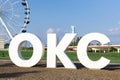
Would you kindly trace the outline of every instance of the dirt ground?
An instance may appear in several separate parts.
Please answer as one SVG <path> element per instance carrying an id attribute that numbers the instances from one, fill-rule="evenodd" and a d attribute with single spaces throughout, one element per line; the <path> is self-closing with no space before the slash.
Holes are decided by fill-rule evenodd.
<path id="1" fill-rule="evenodd" d="M 39 63 L 35 66 L 31 68 L 21 68 L 16 66 L 12 63 L 9 61 L 0 61 L 0 80 L 120 80 L 120 65 L 118 64 L 112 64 L 108 66 L 104 69 L 100 70 L 90 70 L 84 67 L 79 63 L 75 63 L 77 67 L 78 67 L 80 68 L 76 70 L 74 69 L 67 69 L 63 68 L 63 65 L 59 63 L 56 65 L 58 66 L 57 69 L 50 69 L 46 68 L 46 63 L 44 61 Z"/>

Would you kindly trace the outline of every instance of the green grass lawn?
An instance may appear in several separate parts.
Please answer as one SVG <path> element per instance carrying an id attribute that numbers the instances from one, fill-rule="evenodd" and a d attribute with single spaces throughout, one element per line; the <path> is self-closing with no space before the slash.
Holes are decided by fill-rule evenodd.
<path id="1" fill-rule="evenodd" d="M 96 60 L 100 59 L 101 56 L 103 56 L 111 60 L 112 63 L 115 63 L 120 62 L 120 53 L 88 53 L 89 58 L 92 60 Z M 10 59 L 9 56 L 8 51 L 0 51 L 0 60 L 9 60 Z M 66 52 L 67 56 L 73 61 L 78 61 L 77 55 L 76 52 Z M 32 51 L 30 50 L 24 50 L 23 52 L 22 50 L 22 55 L 25 59 L 29 59 L 32 55 Z M 41 58 L 44 60 L 46 60 L 47 53 L 45 52 L 43 57 Z"/>

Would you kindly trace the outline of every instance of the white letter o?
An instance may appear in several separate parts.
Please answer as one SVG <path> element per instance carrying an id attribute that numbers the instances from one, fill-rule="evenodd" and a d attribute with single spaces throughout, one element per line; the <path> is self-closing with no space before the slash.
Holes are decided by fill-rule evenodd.
<path id="1" fill-rule="evenodd" d="M 14 64 L 20 67 L 31 67 L 37 64 L 40 60 L 43 54 L 43 47 L 41 41 L 38 39 L 39 38 L 34 35 L 30 33 L 21 33 L 23 34 L 19 34 L 14 37 L 10 43 L 9 50 L 9 54 L 10 58 Z M 20 47 L 23 42 L 24 42 L 27 41 L 31 43 L 33 47 L 33 55 L 32 56 L 29 60 L 25 60 L 22 56 L 21 54 Z"/>

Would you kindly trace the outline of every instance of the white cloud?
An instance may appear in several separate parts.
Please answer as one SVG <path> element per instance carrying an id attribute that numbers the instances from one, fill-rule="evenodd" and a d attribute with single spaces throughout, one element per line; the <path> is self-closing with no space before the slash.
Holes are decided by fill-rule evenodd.
<path id="1" fill-rule="evenodd" d="M 60 32 L 60 29 L 58 27 L 57 29 L 49 28 L 47 31 L 47 33 L 56 33 Z"/>
<path id="2" fill-rule="evenodd" d="M 120 35 L 120 27 L 118 27 L 114 28 L 108 29 L 107 33 L 111 35 Z"/>
<path id="3" fill-rule="evenodd" d="M 50 28 L 47 30 L 47 33 L 54 33 L 54 29 Z"/>
<path id="4" fill-rule="evenodd" d="M 109 37 L 112 44 L 120 44 L 120 27 L 114 27 L 116 28 L 112 28 L 108 29 L 106 33 L 108 37 Z"/>
<path id="5" fill-rule="evenodd" d="M 114 27 L 107 30 L 107 32 L 111 35 L 120 35 L 120 29 L 119 24 L 120 26 L 120 22 L 119 20 L 117 24 L 118 26 L 119 27 Z"/>
<path id="6" fill-rule="evenodd" d="M 60 32 L 60 29 L 58 28 L 57 27 L 56 32 Z"/>

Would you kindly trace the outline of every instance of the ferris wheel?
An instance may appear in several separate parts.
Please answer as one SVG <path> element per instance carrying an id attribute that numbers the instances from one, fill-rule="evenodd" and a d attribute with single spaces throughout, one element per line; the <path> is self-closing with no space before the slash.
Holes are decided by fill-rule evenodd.
<path id="1" fill-rule="evenodd" d="M 6 39 L 6 38 L 10 40 L 16 35 L 20 33 L 24 33 L 27 32 L 26 25 L 30 23 L 29 17 L 30 15 L 30 9 L 28 3 L 28 1 L 26 0 L 0 0 L 0 34 L 3 35 L 4 38 Z"/>

